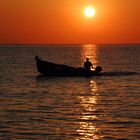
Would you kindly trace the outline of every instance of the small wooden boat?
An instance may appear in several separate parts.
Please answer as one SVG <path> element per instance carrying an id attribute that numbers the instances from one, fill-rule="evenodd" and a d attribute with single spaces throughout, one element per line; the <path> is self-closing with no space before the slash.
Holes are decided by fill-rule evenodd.
<path id="1" fill-rule="evenodd" d="M 35 57 L 36 63 L 36 64 L 38 72 L 46 76 L 69 76 L 67 77 L 71 76 L 69 77 L 74 76 L 97 76 L 101 74 L 100 72 L 102 71 L 102 67 L 98 66 L 96 67 L 94 71 L 90 70 L 92 71 L 87 71 L 86 69 L 82 68 L 83 67 L 77 68 L 61 64 L 57 64 L 50 62 L 42 60 L 37 56 Z"/>

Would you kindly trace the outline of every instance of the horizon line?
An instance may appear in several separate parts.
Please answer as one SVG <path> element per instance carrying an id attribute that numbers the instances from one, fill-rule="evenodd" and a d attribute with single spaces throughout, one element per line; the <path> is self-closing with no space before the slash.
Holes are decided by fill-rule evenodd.
<path id="1" fill-rule="evenodd" d="M 86 44 L 74 43 L 65 43 L 59 44 L 55 43 L 57 44 L 53 43 L 55 44 L 51 43 L 0 43 L 0 45 L 20 45 L 18 46 L 23 45 L 140 45 L 140 43 L 102 43 L 98 44 L 88 43 L 87 44 L 85 43 Z"/>

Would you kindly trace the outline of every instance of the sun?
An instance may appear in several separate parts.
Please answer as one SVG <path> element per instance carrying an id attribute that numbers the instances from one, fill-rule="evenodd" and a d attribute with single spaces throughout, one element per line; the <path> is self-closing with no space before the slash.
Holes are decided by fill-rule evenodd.
<path id="1" fill-rule="evenodd" d="M 94 8 L 90 6 L 91 7 L 86 7 L 84 11 L 85 16 L 87 17 L 91 17 L 95 16 L 95 9 Z"/>

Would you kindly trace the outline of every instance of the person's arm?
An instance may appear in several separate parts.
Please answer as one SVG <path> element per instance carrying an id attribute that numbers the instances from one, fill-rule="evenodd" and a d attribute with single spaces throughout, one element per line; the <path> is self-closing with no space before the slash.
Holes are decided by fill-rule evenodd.
<path id="1" fill-rule="evenodd" d="M 91 66 L 93 69 L 93 64 L 91 62 Z"/>

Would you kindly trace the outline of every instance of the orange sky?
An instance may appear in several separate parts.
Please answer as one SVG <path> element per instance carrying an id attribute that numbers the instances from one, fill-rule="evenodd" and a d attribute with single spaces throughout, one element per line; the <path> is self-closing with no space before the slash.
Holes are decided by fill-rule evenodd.
<path id="1" fill-rule="evenodd" d="M 29 44 L 27 43 L 38 44 L 85 44 L 103 44 L 110 43 L 108 44 L 123 43 L 140 43 L 140 0 L 74 0 L 14 0 L 0 0 L 0 43 L 14 43 L 18 44 L 22 43 Z M 84 16 L 83 11 L 86 6 L 93 6 L 96 10 L 96 15 L 92 18 L 88 18 Z"/>

